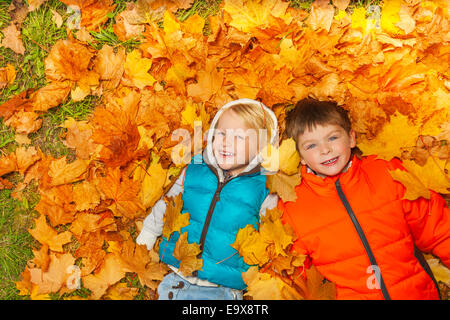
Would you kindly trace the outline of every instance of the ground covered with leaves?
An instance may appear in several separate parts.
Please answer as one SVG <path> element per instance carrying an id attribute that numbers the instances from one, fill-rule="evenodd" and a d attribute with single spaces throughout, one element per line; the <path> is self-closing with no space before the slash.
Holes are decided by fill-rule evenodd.
<path id="1" fill-rule="evenodd" d="M 135 244 L 144 218 L 157 200 L 170 188 L 185 165 L 177 157 L 182 148 L 171 134 L 180 127 L 193 135 L 194 121 L 200 120 L 205 131 L 218 108 L 231 100 L 244 97 L 260 100 L 275 111 L 283 133 L 285 115 L 297 100 L 310 96 L 323 100 L 335 100 L 350 112 L 359 148 L 366 154 L 378 154 L 381 159 L 401 158 L 410 173 L 392 172 L 393 177 L 407 187 L 406 198 L 429 197 L 429 188 L 448 198 L 450 187 L 448 169 L 450 132 L 449 25 L 449 1 L 396 0 L 388 1 L 337 1 L 225 0 L 221 1 L 163 0 L 85 0 L 14 0 L 0 3 L 0 299 L 157 299 L 156 288 L 169 269 L 159 261 L 157 252 Z M 308 270 L 306 278 L 296 273 L 305 261 L 289 249 L 296 236 L 280 220 L 280 211 L 272 210 L 261 222 L 259 230 L 248 227 L 240 231 L 233 246 L 251 267 L 244 277 L 248 299 L 333 299 L 335 289 L 312 268 Z M 294 200 L 293 187 L 301 181 L 298 169 L 300 159 L 291 140 L 284 140 L 279 147 L 280 171 L 268 179 L 268 188 L 285 200 Z M 196 247 L 181 236 L 175 251 L 182 261 L 182 271 L 187 275 L 201 267 Z M 189 223 L 189 217 L 180 213 L 181 199 L 167 199 L 170 205 L 164 231 L 167 236 Z M 446 296 L 450 284 L 449 270 L 430 254 L 427 259 Z"/>

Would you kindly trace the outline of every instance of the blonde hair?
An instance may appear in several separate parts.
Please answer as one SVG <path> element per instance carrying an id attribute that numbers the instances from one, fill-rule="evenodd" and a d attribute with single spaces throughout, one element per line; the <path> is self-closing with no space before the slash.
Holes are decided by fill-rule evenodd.
<path id="1" fill-rule="evenodd" d="M 272 132 L 274 129 L 274 123 L 272 118 L 260 102 L 259 105 L 253 104 L 238 104 L 230 106 L 225 112 L 229 110 L 233 111 L 240 117 L 241 117 L 248 128 L 257 129 L 265 129 L 268 131 L 266 136 L 270 139 Z"/>

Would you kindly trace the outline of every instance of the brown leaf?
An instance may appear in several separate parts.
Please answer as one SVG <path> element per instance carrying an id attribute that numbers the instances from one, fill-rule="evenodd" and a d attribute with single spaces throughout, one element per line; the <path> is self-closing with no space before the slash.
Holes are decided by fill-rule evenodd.
<path id="1" fill-rule="evenodd" d="M 4 37 L 2 40 L 1 45 L 14 51 L 15 53 L 23 55 L 25 52 L 25 48 L 22 42 L 21 35 L 20 31 L 19 31 L 14 23 L 12 23 L 2 30 Z"/>
<path id="2" fill-rule="evenodd" d="M 91 209 L 94 209 L 100 202 L 100 194 L 95 185 L 87 181 L 83 181 L 82 183 L 76 184 L 73 185 L 73 199 L 76 205 L 75 210 L 80 211 Z"/>
<path id="3" fill-rule="evenodd" d="M 309 269 L 306 269 L 306 280 L 302 277 L 294 277 L 294 283 L 303 291 L 303 295 L 306 300 L 332 300 L 336 299 L 336 289 L 335 284 L 327 280 L 322 276 L 313 264 Z"/>
<path id="4" fill-rule="evenodd" d="M 77 239 L 81 238 L 84 233 L 94 232 L 98 230 L 109 231 L 116 231 L 117 227 L 114 220 L 112 216 L 107 216 L 107 215 L 103 216 L 100 214 L 92 214 L 84 212 L 76 214 L 76 218 L 70 226 L 70 230 Z"/>
<path id="5" fill-rule="evenodd" d="M 47 79 L 54 81 L 62 81 L 66 80 L 77 81 L 81 80 L 88 72 L 88 67 L 93 54 L 90 50 L 81 44 L 73 41 L 65 40 L 58 40 L 52 48 L 49 54 L 45 60 L 45 71 Z"/>
<path id="6" fill-rule="evenodd" d="M 9 64 L 6 65 L 8 66 L 0 68 L 0 89 L 2 89 L 13 83 L 16 77 L 16 71 L 13 65 Z"/>
<path id="7" fill-rule="evenodd" d="M 86 160 L 95 154 L 98 146 L 99 145 L 95 144 L 92 138 L 93 130 L 93 126 L 85 121 L 76 121 L 70 117 L 63 123 L 62 127 L 67 129 L 65 136 L 65 140 L 63 142 L 67 147 L 75 149 L 77 158 Z"/>
<path id="8" fill-rule="evenodd" d="M 159 263 L 159 256 L 153 254 L 147 250 L 145 246 L 137 245 L 130 237 L 122 243 L 122 249 L 120 255 L 119 255 L 122 260 L 125 272 L 136 272 L 142 285 L 155 289 L 155 281 L 161 281 L 165 275 L 169 270 L 167 266 Z"/>

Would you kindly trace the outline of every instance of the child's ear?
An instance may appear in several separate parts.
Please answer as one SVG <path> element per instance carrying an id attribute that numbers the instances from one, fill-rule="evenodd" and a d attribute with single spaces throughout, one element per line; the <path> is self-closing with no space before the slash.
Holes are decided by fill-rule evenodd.
<path id="1" fill-rule="evenodd" d="M 350 138 L 350 147 L 353 148 L 356 146 L 356 132 L 352 129 L 351 129 L 349 134 Z"/>

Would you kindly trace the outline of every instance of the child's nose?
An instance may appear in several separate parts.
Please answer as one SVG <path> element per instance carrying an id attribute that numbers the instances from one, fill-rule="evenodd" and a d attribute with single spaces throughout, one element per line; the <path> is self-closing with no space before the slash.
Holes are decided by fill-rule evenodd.
<path id="1" fill-rule="evenodd" d="M 331 152 L 331 147 L 327 144 L 322 144 L 321 148 L 320 152 L 321 150 L 321 154 L 325 155 Z"/>

